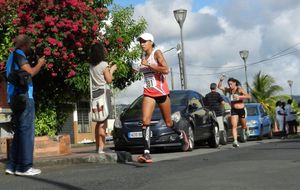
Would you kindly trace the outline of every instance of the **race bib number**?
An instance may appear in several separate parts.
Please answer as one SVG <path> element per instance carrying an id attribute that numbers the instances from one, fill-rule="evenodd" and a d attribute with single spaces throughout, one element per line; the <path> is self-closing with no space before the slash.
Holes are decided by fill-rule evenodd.
<path id="1" fill-rule="evenodd" d="M 145 76 L 145 80 L 144 87 L 147 88 L 152 88 L 156 86 L 156 81 L 154 76 Z"/>

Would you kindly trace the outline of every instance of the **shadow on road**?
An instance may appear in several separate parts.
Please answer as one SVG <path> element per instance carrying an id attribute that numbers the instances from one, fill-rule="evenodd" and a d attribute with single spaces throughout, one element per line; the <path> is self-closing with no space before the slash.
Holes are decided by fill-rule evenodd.
<path id="1" fill-rule="evenodd" d="M 51 180 L 37 177 L 23 177 L 28 179 L 31 180 L 36 181 L 49 184 L 60 188 L 62 189 L 69 190 L 84 190 L 84 189 L 71 185 L 64 183 Z"/>

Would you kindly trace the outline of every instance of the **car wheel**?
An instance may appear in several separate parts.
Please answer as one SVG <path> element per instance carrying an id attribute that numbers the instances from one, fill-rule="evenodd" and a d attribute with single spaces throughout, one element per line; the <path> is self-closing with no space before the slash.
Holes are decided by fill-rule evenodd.
<path id="1" fill-rule="evenodd" d="M 226 145 L 228 141 L 227 133 L 226 130 L 222 130 L 224 131 L 220 131 L 220 144 L 222 145 Z"/>
<path id="2" fill-rule="evenodd" d="M 269 130 L 270 130 L 267 136 L 269 138 L 267 139 L 272 139 L 273 137 L 272 125 L 270 123 Z"/>
<path id="3" fill-rule="evenodd" d="M 217 148 L 219 147 L 220 139 L 220 135 L 218 126 L 214 121 L 212 127 L 213 127 L 212 131 L 212 135 L 211 136 L 208 140 L 208 143 L 209 147 L 213 148 Z"/>
<path id="4" fill-rule="evenodd" d="M 239 142 L 243 143 L 247 142 L 248 136 L 245 129 L 241 129 L 240 132 L 239 137 L 238 135 L 238 140 Z"/>
<path id="5" fill-rule="evenodd" d="M 191 125 L 188 126 L 188 131 L 187 136 L 188 134 L 189 147 L 188 151 L 192 151 L 194 149 L 195 145 L 194 135 L 194 131 Z"/>

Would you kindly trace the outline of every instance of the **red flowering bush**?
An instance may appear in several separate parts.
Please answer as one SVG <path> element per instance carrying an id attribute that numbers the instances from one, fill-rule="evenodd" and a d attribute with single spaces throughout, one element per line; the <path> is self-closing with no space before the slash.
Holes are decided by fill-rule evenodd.
<path id="1" fill-rule="evenodd" d="M 84 97 L 88 97 L 89 87 L 89 67 L 88 60 L 89 50 L 92 44 L 101 41 L 105 44 L 108 55 L 107 60 L 112 62 L 118 65 L 113 86 L 116 88 L 122 89 L 129 85 L 138 78 L 132 71 L 128 61 L 137 59 L 141 53 L 138 46 L 131 43 L 146 29 L 146 21 L 143 19 L 137 21 L 132 19 L 133 13 L 133 7 L 126 8 L 114 7 L 108 18 L 108 10 L 105 6 L 112 0 L 6 0 L 0 0 L 0 32 L 1 36 L 0 41 L 0 59 L 0 71 L 5 68 L 3 61 L 8 57 L 9 49 L 13 46 L 12 42 L 14 37 L 18 34 L 28 34 L 33 40 L 34 46 L 38 48 L 47 61 L 47 65 L 43 68 L 39 74 L 34 77 L 34 93 L 37 109 L 37 127 L 36 131 L 38 135 L 43 135 L 42 129 L 50 124 L 46 122 L 44 116 L 50 114 L 56 113 L 55 118 L 56 121 L 51 124 L 51 130 L 64 121 L 64 116 L 65 112 L 61 110 L 59 106 L 67 102 L 75 102 Z M 108 21 L 112 24 L 105 24 L 104 20 Z"/>
<path id="2" fill-rule="evenodd" d="M 61 77 L 67 79 L 75 76 L 77 67 L 80 67 L 88 61 L 88 52 L 90 45 L 96 41 L 101 21 L 106 18 L 108 11 L 106 7 L 96 7 L 93 0 L 68 0 L 64 1 L 52 0 L 20 0 L 20 3 L 17 9 L 17 17 L 12 21 L 18 28 L 18 34 L 28 34 L 33 38 L 35 47 L 40 47 L 44 49 L 43 54 L 50 65 L 47 67 L 49 75 L 53 77 Z"/>
<path id="3" fill-rule="evenodd" d="M 9 48 L 11 48 L 13 44 L 12 41 L 13 36 L 14 36 L 16 31 L 16 27 L 13 25 L 12 21 L 16 16 L 16 9 L 18 5 L 19 0 L 0 0 L 0 62 L 2 62 L 2 67 L 0 67 L 0 71 L 4 70 L 6 66 L 3 66 L 3 62 L 8 58 L 6 57 L 10 54 Z"/>

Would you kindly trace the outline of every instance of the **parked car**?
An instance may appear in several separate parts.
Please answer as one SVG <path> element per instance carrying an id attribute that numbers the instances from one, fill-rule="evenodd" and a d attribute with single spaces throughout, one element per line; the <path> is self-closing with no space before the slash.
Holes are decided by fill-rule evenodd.
<path id="1" fill-rule="evenodd" d="M 262 105 L 258 103 L 252 103 L 250 104 L 246 104 L 247 112 L 247 125 L 249 128 L 249 137 L 258 137 L 256 138 L 261 139 L 265 136 L 269 137 L 267 138 L 271 138 L 273 137 L 272 128 L 272 122 L 269 115 L 267 113 L 264 109 Z"/>
<path id="2" fill-rule="evenodd" d="M 169 92 L 172 106 L 172 117 L 180 117 L 178 124 L 187 134 L 190 144 L 189 151 L 194 149 L 195 142 L 200 141 L 206 141 L 210 147 L 215 148 L 219 146 L 219 131 L 217 121 L 214 113 L 203 107 L 203 96 L 196 92 L 191 90 L 177 90 Z M 142 104 L 143 96 L 140 96 L 121 114 L 119 119 L 115 123 L 113 135 L 115 148 L 119 150 L 143 147 L 142 130 L 141 126 L 142 110 Z M 163 120 L 158 106 L 155 107 L 150 126 L 151 130 L 151 147 L 158 147 L 181 146 L 178 135 L 171 129 L 167 128 Z"/>
<path id="3" fill-rule="evenodd" d="M 224 102 L 225 102 L 223 114 L 224 122 L 224 131 L 220 131 L 220 144 L 222 145 L 226 145 L 228 142 L 228 140 L 233 138 L 232 135 L 232 129 L 230 120 L 231 112 L 231 106 L 230 99 L 226 96 L 222 95 Z M 246 142 L 248 138 L 248 137 L 245 131 L 242 127 L 240 123 L 238 125 L 238 141 L 242 143 Z"/>

